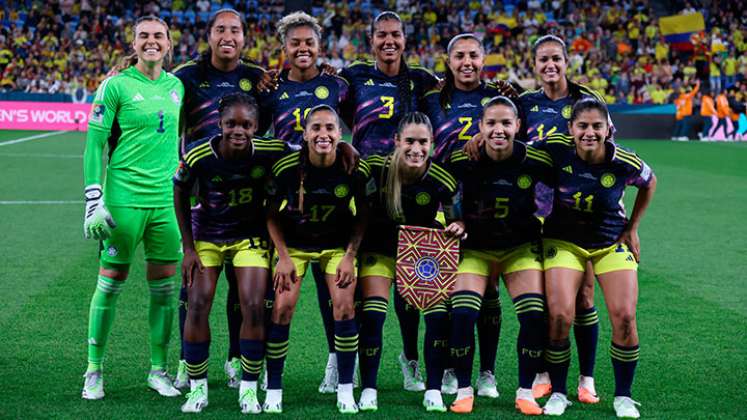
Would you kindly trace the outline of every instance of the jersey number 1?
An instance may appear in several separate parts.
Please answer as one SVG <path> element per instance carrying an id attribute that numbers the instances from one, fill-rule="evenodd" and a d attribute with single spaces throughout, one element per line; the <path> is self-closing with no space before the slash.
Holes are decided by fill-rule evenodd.
<path id="1" fill-rule="evenodd" d="M 157 130 L 156 129 L 157 133 L 163 133 L 165 132 L 164 125 L 164 112 L 163 110 L 159 110 L 158 112 L 159 122 L 159 126 Z"/>
<path id="2" fill-rule="evenodd" d="M 311 108 L 307 108 L 303 110 L 303 115 L 301 109 L 302 108 L 297 108 L 291 113 L 295 116 L 295 120 L 296 122 L 294 128 L 295 131 L 300 131 L 300 132 L 304 131 L 304 128 L 301 123 L 303 117 L 304 120 L 308 114 Z"/>

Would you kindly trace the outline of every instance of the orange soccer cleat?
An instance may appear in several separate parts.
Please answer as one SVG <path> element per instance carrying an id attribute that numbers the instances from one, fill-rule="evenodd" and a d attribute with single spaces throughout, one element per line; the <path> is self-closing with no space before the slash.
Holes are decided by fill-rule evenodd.
<path id="1" fill-rule="evenodd" d="M 460 399 L 455 400 L 450 407 L 450 412 L 458 413 L 462 414 L 471 413 L 473 409 L 474 397 L 475 396 L 471 396 Z"/>

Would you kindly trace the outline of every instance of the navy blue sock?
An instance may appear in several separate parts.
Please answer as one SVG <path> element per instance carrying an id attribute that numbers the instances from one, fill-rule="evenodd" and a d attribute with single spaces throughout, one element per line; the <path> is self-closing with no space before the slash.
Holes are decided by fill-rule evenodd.
<path id="1" fill-rule="evenodd" d="M 569 340 L 567 338 L 558 344 L 549 344 L 545 350 L 545 359 L 550 377 L 553 393 L 557 392 L 567 395 L 567 379 L 570 360 L 571 349 Z"/>
<path id="2" fill-rule="evenodd" d="M 334 329 L 335 333 L 334 338 L 337 357 L 337 361 L 339 384 L 351 384 L 353 381 L 353 377 L 355 365 L 355 357 L 358 351 L 358 343 L 359 335 L 356 321 L 353 319 L 334 321 Z"/>
<path id="3" fill-rule="evenodd" d="M 184 342 L 183 341 L 184 333 L 184 328 L 186 321 L 187 312 L 188 304 L 188 290 L 186 286 L 182 286 L 180 290 L 178 304 L 179 329 L 180 337 L 180 343 Z M 185 358 L 184 346 L 182 344 L 180 351 L 180 360 L 184 360 Z"/>
<path id="4" fill-rule="evenodd" d="M 325 276 L 318 262 L 315 261 L 311 263 L 311 269 L 315 282 L 319 307 L 326 338 L 328 349 L 328 353 L 332 353 L 335 351 L 334 342 L 334 320 L 333 315 L 332 302 Z"/>
<path id="5" fill-rule="evenodd" d="M 449 352 L 448 342 L 449 330 L 449 317 L 446 303 L 442 302 L 424 311 L 424 318 L 426 327 L 425 331 L 424 352 L 426 373 L 427 377 L 426 382 L 426 389 L 431 390 L 440 390 L 444 369 L 446 368 Z"/>
<path id="6" fill-rule="evenodd" d="M 266 360 L 268 379 L 268 389 L 282 389 L 282 375 L 285 361 L 289 347 L 289 325 L 283 325 L 272 323 L 270 329 L 268 338 L 266 344 Z"/>
<path id="7" fill-rule="evenodd" d="M 528 293 L 516 297 L 513 301 L 519 324 L 519 331 L 517 339 L 517 345 L 519 380 L 519 384 L 521 388 L 531 389 L 535 375 L 543 369 L 542 357 L 546 338 L 546 330 L 544 306 L 544 295 Z"/>
<path id="8" fill-rule="evenodd" d="M 480 353 L 480 371 L 490 371 L 494 373 L 499 341 L 501 325 L 501 309 L 500 300 L 496 289 L 488 290 L 483 298 L 477 325 L 478 340 Z"/>
<path id="9" fill-rule="evenodd" d="M 240 332 L 242 320 L 242 315 L 240 305 L 237 280 L 233 266 L 225 264 L 225 274 L 228 284 L 228 288 L 226 306 L 226 310 L 229 339 L 229 345 L 228 358 L 241 358 L 240 341 Z"/>
<path id="10" fill-rule="evenodd" d="M 186 361 L 187 371 L 190 379 L 202 379 L 207 378 L 210 341 L 200 342 L 193 342 L 183 341 L 182 347 L 184 352 L 184 356 Z"/>
<path id="11" fill-rule="evenodd" d="M 418 333 L 420 318 L 420 314 L 419 310 L 406 302 L 395 290 L 394 295 L 395 311 L 398 318 L 403 345 L 403 351 L 407 360 L 419 360 L 418 349 Z"/>
<path id="12" fill-rule="evenodd" d="M 640 346 L 638 345 L 628 347 L 618 345 L 613 342 L 610 347 L 610 351 L 615 379 L 615 396 L 624 396 L 631 397 L 631 390 L 636 368 L 640 353 Z"/>
<path id="13" fill-rule="evenodd" d="M 377 376 L 381 358 L 383 326 L 386 318 L 388 303 L 386 299 L 379 297 L 371 297 L 364 300 L 361 318 L 360 358 L 360 368 L 362 388 L 372 388 L 376 389 Z"/>
<path id="14" fill-rule="evenodd" d="M 475 323 L 479 315 L 481 300 L 481 296 L 477 293 L 469 291 L 460 291 L 453 294 L 450 299 L 452 307 L 451 312 L 451 325 L 449 339 L 451 361 L 454 368 L 458 383 L 459 388 L 464 388 L 471 385 L 472 369 L 474 354 L 474 335 Z"/>
<path id="15" fill-rule="evenodd" d="M 244 339 L 240 340 L 241 353 L 242 375 L 242 380 L 249 381 L 257 381 L 259 375 L 261 371 L 263 361 L 265 352 L 265 344 L 262 340 Z"/>
<path id="16" fill-rule="evenodd" d="M 580 374 L 586 376 L 593 376 L 599 332 L 599 320 L 596 308 L 593 306 L 578 312 L 574 320 L 574 334 L 577 348 L 579 363 Z"/>

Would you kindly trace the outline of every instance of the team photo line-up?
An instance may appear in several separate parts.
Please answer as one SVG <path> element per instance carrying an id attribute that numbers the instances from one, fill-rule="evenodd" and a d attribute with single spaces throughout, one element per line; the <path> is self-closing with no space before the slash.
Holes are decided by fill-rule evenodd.
<path id="1" fill-rule="evenodd" d="M 319 393 L 336 393 L 339 413 L 378 410 L 377 379 L 383 345 L 382 334 L 395 274 L 399 226 L 405 225 L 439 229 L 461 240 L 457 277 L 448 299 L 424 310 L 423 378 L 417 341 L 421 312 L 395 292 L 392 297 L 403 341 L 399 361 L 406 391 L 424 391 L 423 407 L 430 412 L 472 413 L 476 396 L 497 398 L 495 364 L 501 320 L 497 281 L 502 277 L 518 317 L 516 410 L 526 415 L 562 415 L 570 404 L 566 385 L 571 356 L 570 331 L 572 325 L 579 358 L 578 402 L 599 403 L 593 377 L 600 323 L 594 303 L 594 283 L 601 285 L 612 326 L 611 355 L 615 384 L 613 406 L 617 417 L 640 417 L 631 390 L 639 354 L 636 315 L 640 245 L 637 229 L 655 191 L 656 177 L 643 159 L 613 141 L 614 128 L 604 101 L 593 91 L 566 78 L 568 59 L 563 39 L 545 34 L 533 44 L 534 71 L 542 87 L 524 92 L 504 81 L 481 80 L 485 51 L 475 34 L 459 34 L 448 44 L 448 67 L 443 81 L 422 67 L 406 65 L 403 23 L 394 11 L 377 14 L 370 26 L 371 61 L 359 61 L 339 70 L 318 62 L 322 32 L 316 19 L 301 11 L 289 14 L 276 23 L 286 68 L 269 71 L 241 60 L 247 26 L 237 10 L 221 9 L 207 23 L 208 50 L 197 59 L 168 72 L 171 48 L 168 24 L 154 16 L 141 17 L 133 26 L 132 53 L 99 85 L 92 108 L 84 157 L 85 200 L 84 237 L 101 241 L 100 266 L 89 313 L 88 356 L 82 398 L 104 399 L 103 359 L 117 304 L 137 247 L 143 242 L 150 299 L 148 312 L 151 358 L 147 386 L 167 398 L 187 393 L 182 412 L 199 413 L 208 405 L 209 316 L 221 271 L 227 279 L 228 352 L 224 367 L 229 387 L 237 388 L 241 413 L 283 413 L 283 369 L 290 346 L 289 331 L 304 276 L 310 269 L 316 288 L 329 354 Z M 167 353 L 174 311 L 178 312 L 182 352 L 176 378 L 167 375 Z M 630 218 L 621 201 L 627 185 L 639 188 Z M 472 386 L 475 334 L 479 343 L 479 373 L 475 391 Z M 342 124 L 352 130 L 352 145 L 342 141 Z M 448 407 L 442 394 L 457 395 Z M 541 408 L 537 399 L 550 396 Z"/>

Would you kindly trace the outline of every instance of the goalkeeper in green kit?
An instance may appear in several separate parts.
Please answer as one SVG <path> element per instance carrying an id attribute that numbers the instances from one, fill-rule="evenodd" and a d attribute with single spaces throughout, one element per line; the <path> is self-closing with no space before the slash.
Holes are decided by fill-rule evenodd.
<path id="1" fill-rule="evenodd" d="M 164 60 L 170 53 L 171 45 L 167 23 L 156 17 L 148 16 L 135 22 L 133 46 L 135 53 L 125 58 L 125 68 L 102 82 L 96 94 L 91 113 L 84 157 L 85 201 L 84 237 L 102 241 L 98 281 L 90 306 L 88 334 L 88 364 L 81 397 L 92 400 L 104 398 L 103 361 L 107 340 L 114 318 L 116 302 L 127 278 L 130 264 L 139 243 L 144 243 L 147 278 L 150 294 L 149 322 L 150 330 L 151 367 L 147 379 L 148 387 L 167 397 L 181 395 L 166 373 L 167 351 L 175 305 L 174 300 L 176 265 L 181 256 L 179 231 L 174 211 L 172 177 L 178 165 L 178 135 L 180 110 L 184 89 L 179 79 L 163 70 Z M 102 192 L 102 156 L 106 145 L 108 150 L 104 187 Z"/>

